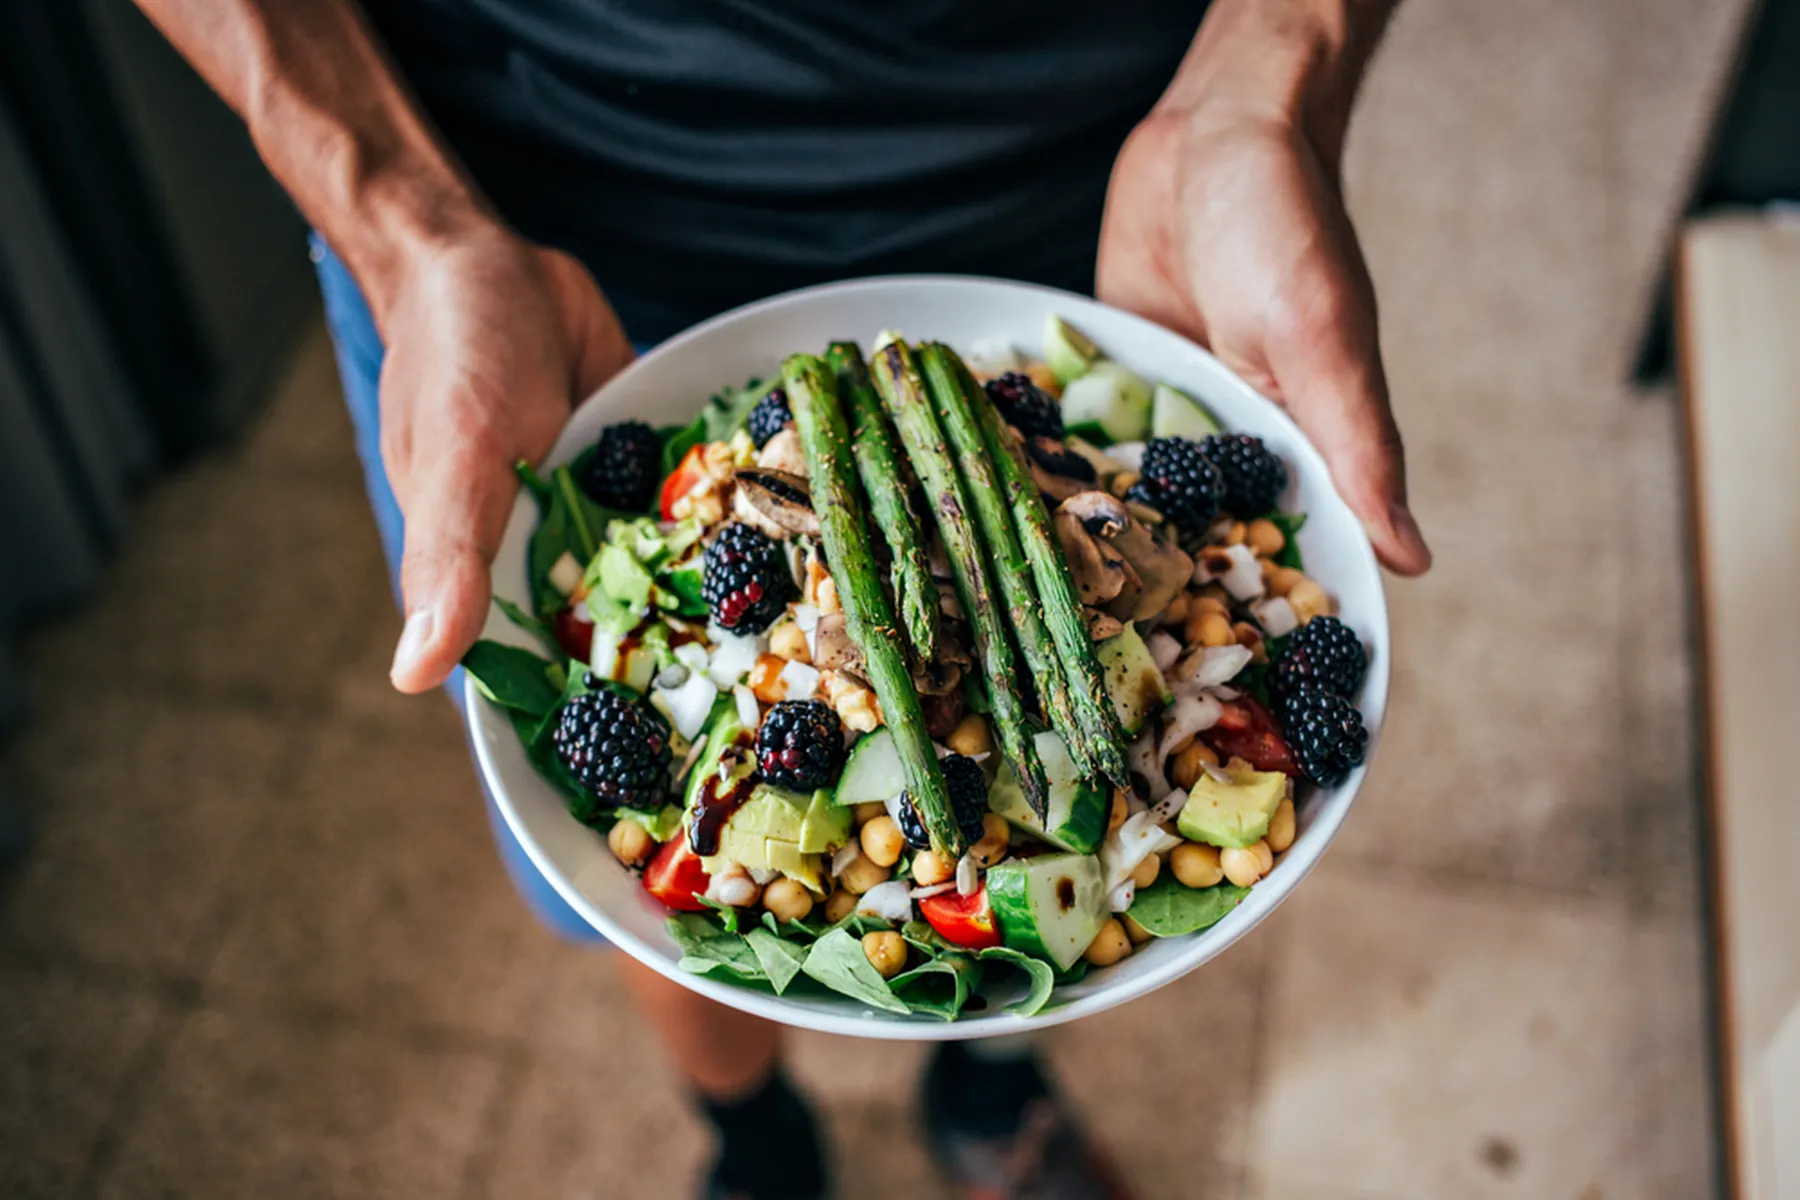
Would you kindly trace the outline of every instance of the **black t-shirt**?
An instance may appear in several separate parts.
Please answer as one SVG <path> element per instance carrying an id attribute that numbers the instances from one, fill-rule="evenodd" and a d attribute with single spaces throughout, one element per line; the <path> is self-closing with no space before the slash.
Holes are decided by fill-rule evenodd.
<path id="1" fill-rule="evenodd" d="M 981 272 L 1088 290 L 1108 173 L 1119 145 L 1167 84 L 1199 24 L 1202 0 L 367 0 L 372 18 L 425 108 L 497 205 L 527 236 L 571 251 L 588 263 L 638 340 L 657 340 L 724 308 L 793 287 L 853 275 L 903 271 Z"/>

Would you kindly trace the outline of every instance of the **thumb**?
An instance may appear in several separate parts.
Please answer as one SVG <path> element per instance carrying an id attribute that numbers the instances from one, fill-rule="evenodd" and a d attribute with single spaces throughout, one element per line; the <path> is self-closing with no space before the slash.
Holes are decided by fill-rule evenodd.
<path id="1" fill-rule="evenodd" d="M 1301 332 L 1285 355 L 1271 354 L 1269 365 L 1287 407 L 1325 457 L 1338 490 L 1366 530 L 1380 561 L 1399 575 L 1416 576 L 1429 569 L 1433 557 L 1408 506 L 1403 442 L 1392 413 L 1380 356 L 1371 297 L 1366 304 L 1339 300 L 1322 305 L 1327 311 L 1300 323 Z"/>
<path id="2" fill-rule="evenodd" d="M 420 447 L 409 491 L 401 581 L 406 617 L 389 677 L 400 692 L 419 693 L 441 685 L 479 635 L 485 623 L 491 595 L 490 564 L 498 546 L 515 493 L 514 480 L 503 453 L 482 453 L 485 438 L 460 438 Z"/>

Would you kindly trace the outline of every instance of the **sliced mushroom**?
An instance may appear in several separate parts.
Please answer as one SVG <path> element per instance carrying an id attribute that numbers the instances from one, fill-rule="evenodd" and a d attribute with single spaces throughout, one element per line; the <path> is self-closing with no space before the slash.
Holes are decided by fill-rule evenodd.
<path id="1" fill-rule="evenodd" d="M 1090 608 L 1084 610 L 1086 616 L 1089 638 L 1096 643 L 1107 640 L 1123 632 L 1123 622 L 1109 614 L 1097 609 Z"/>
<path id="2" fill-rule="evenodd" d="M 1096 547 L 1097 556 L 1117 555 L 1129 572 L 1121 586 L 1111 594 L 1091 598 L 1083 592 L 1084 603 L 1103 604 L 1109 614 L 1123 621 L 1143 620 L 1163 611 L 1193 575 L 1193 562 L 1185 552 L 1157 536 L 1132 514 L 1125 502 L 1102 491 L 1087 491 L 1067 500 L 1057 509 L 1056 524 L 1067 549 L 1071 536 L 1063 531 L 1075 523 Z M 1071 552 L 1071 566 L 1080 587 L 1081 573 Z"/>
<path id="3" fill-rule="evenodd" d="M 821 615 L 814 632 L 815 647 L 813 653 L 814 665 L 823 670 L 844 670 L 861 677 L 864 669 L 862 653 L 848 634 L 846 617 L 841 611 Z"/>
<path id="4" fill-rule="evenodd" d="M 944 616 L 960 620 L 966 618 L 952 582 L 942 579 L 933 579 L 939 593 L 939 611 Z"/>
<path id="5" fill-rule="evenodd" d="M 790 426 L 776 432 L 757 454 L 757 465 L 762 468 L 779 471 L 805 479 L 808 473 L 803 448 L 796 430 Z"/>
<path id="6" fill-rule="evenodd" d="M 782 471 L 759 468 L 746 468 L 737 472 L 733 511 L 740 520 L 779 540 L 793 535 L 817 536 L 820 528 L 810 504 L 807 481 L 802 477 Z"/>
<path id="7" fill-rule="evenodd" d="M 1061 504 L 1054 514 L 1053 522 L 1081 600 L 1085 604 L 1097 606 L 1113 601 L 1132 582 L 1132 574 L 1123 557 L 1101 537 L 1090 531 L 1076 512 L 1070 510 L 1070 506 L 1090 493 L 1084 493 Z"/>
<path id="8" fill-rule="evenodd" d="M 1082 481 L 1053 473 L 1045 468 L 1041 463 L 1034 459 L 1030 463 L 1033 478 L 1041 493 L 1053 504 L 1059 504 L 1073 496 L 1089 489 L 1092 485 Z"/>

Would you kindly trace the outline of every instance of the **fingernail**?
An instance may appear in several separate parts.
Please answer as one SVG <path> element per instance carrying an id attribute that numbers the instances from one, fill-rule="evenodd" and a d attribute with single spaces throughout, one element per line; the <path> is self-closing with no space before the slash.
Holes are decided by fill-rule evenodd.
<path id="1" fill-rule="evenodd" d="M 407 618 L 397 645 L 390 673 L 390 677 L 397 677 L 414 667 L 424 651 L 431 637 L 435 622 L 434 610 L 429 607 L 412 612 Z"/>
<path id="2" fill-rule="evenodd" d="M 1409 549 L 1423 557 L 1428 566 L 1432 558 L 1432 554 L 1424 539 L 1416 520 L 1404 504 L 1395 503 L 1390 506 L 1390 517 L 1393 529 L 1396 535 Z"/>

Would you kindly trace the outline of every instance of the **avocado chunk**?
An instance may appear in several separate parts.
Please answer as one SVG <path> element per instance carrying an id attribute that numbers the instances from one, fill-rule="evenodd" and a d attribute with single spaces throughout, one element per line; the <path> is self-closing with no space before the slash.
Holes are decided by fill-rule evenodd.
<path id="1" fill-rule="evenodd" d="M 802 821 L 801 833 L 798 845 L 802 852 L 812 854 L 834 851 L 849 841 L 853 822 L 851 809 L 838 804 L 832 792 L 821 790 L 814 793 Z"/>
<path id="2" fill-rule="evenodd" d="M 1052 313 L 1046 320 L 1043 349 L 1045 363 L 1061 383 L 1067 383 L 1085 373 L 1099 357 L 1099 349 L 1088 336 Z"/>
<path id="3" fill-rule="evenodd" d="M 1266 835 L 1272 817 L 1287 792 L 1287 778 L 1282 772 L 1259 772 L 1235 759 L 1225 769 L 1229 782 L 1222 782 L 1205 773 L 1196 780 L 1177 822 L 1180 833 L 1188 839 L 1224 848 L 1250 847 Z"/>
<path id="4" fill-rule="evenodd" d="M 803 848 L 807 833 L 806 822 L 819 796 L 796 793 L 761 783 L 753 788 L 750 797 L 731 815 L 722 832 L 719 853 L 707 859 L 709 872 L 714 870 L 713 864 L 735 864 L 749 870 L 778 871 L 817 891 L 823 888 L 818 855 Z M 820 836 L 822 817 L 815 824 L 815 838 Z M 847 811 L 843 823 L 846 830 L 849 824 Z"/>

